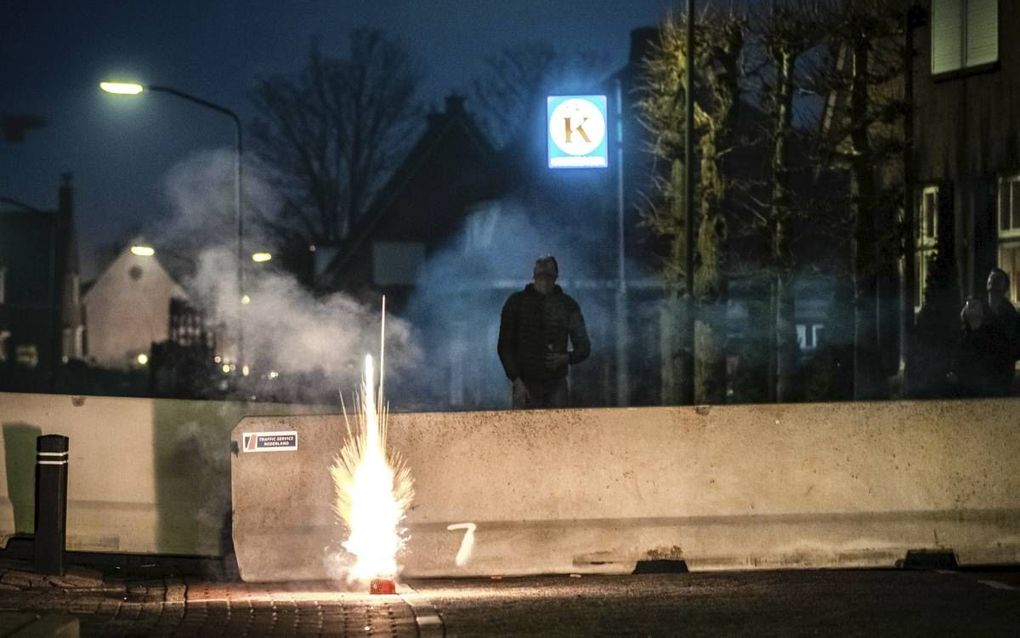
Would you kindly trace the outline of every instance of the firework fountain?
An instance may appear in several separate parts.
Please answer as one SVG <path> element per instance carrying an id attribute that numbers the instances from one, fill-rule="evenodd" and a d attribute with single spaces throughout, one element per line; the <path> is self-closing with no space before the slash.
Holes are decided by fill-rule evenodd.
<path id="1" fill-rule="evenodd" d="M 341 546 L 356 559 L 347 576 L 349 583 L 368 584 L 372 593 L 395 593 L 395 582 L 399 572 L 397 558 L 407 539 L 402 523 L 413 496 L 413 480 L 403 459 L 396 452 L 387 452 L 387 409 L 384 398 L 385 306 L 383 297 L 378 384 L 372 356 L 366 355 L 360 392 L 355 401 L 355 415 L 353 428 L 341 398 L 347 437 L 331 468 L 336 494 L 334 508 L 348 535 Z"/>

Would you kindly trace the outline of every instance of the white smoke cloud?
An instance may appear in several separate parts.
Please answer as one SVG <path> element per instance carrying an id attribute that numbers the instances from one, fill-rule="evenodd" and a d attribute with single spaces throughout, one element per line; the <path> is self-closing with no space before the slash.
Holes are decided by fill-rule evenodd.
<path id="1" fill-rule="evenodd" d="M 317 297 L 291 275 L 272 268 L 273 264 L 255 264 L 246 258 L 255 250 L 273 250 L 278 242 L 252 219 L 245 219 L 245 281 L 243 293 L 251 302 L 243 306 L 237 280 L 237 254 L 233 207 L 233 153 L 224 151 L 198 153 L 173 168 L 166 178 L 165 191 L 173 206 L 174 215 L 163 223 L 157 234 L 162 239 L 177 246 L 176 251 L 190 253 L 194 262 L 193 274 L 184 276 L 184 283 L 193 304 L 205 311 L 208 318 L 221 326 L 221 352 L 232 353 L 236 344 L 239 311 L 243 327 L 245 359 L 241 363 L 250 365 L 252 373 L 277 389 L 289 382 L 307 386 L 311 374 L 330 387 L 353 392 L 358 382 L 363 354 L 379 352 L 379 299 L 363 302 L 341 293 Z M 393 379 L 420 362 L 420 353 L 411 338 L 410 326 L 400 318 L 391 316 L 386 319 L 387 377 Z M 278 203 L 258 164 L 246 160 L 244 183 L 246 210 L 274 211 Z"/>

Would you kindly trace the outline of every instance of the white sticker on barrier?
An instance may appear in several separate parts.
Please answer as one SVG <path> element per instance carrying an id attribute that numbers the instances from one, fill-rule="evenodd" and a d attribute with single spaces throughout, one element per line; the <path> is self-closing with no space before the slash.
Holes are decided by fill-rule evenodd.
<path id="1" fill-rule="evenodd" d="M 242 451 L 247 452 L 277 452 L 296 451 L 298 447 L 298 433 L 294 431 L 280 431 L 276 432 L 254 432 L 242 434 Z"/>

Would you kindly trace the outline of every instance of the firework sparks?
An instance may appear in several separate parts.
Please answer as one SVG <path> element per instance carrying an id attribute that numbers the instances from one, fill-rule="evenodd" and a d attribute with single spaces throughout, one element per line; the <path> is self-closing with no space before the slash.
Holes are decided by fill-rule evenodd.
<path id="1" fill-rule="evenodd" d="M 348 574 L 348 581 L 366 584 L 378 579 L 395 579 L 399 571 L 397 557 L 406 541 L 402 522 L 413 497 L 413 481 L 408 468 L 400 456 L 386 451 L 387 427 L 387 410 L 383 402 L 383 370 L 380 364 L 378 386 L 371 355 L 366 356 L 360 394 L 356 401 L 355 428 L 351 426 L 344 408 L 344 415 L 348 433 L 347 439 L 330 470 L 336 489 L 335 511 L 350 535 L 341 545 L 357 559 Z M 385 303 L 384 299 L 382 331 L 385 332 Z"/>

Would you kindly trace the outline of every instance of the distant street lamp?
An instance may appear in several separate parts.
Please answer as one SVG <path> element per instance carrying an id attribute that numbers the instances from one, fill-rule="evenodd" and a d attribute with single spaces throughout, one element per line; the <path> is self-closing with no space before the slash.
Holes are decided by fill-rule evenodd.
<path id="1" fill-rule="evenodd" d="M 272 254 L 268 252 L 256 252 L 251 255 L 251 260 L 257 263 L 262 263 L 269 262 L 272 258 Z"/>
<path id="2" fill-rule="evenodd" d="M 155 85 L 144 85 L 134 82 L 118 82 L 102 81 L 99 86 L 105 92 L 120 95 L 137 95 L 145 91 L 166 93 L 226 115 L 233 121 L 235 128 L 235 147 L 234 169 L 235 175 L 234 208 L 236 230 L 237 274 L 238 299 L 246 297 L 244 290 L 244 265 L 242 199 L 242 129 L 240 119 L 234 111 L 220 105 L 170 87 Z M 244 361 L 244 328 L 241 309 L 237 308 L 238 331 L 237 352 L 237 361 Z"/>
<path id="3" fill-rule="evenodd" d="M 100 88 L 104 91 L 115 94 L 128 95 L 136 95 L 142 93 L 144 88 L 141 84 L 135 83 L 105 82 L 100 82 Z"/>
<path id="4" fill-rule="evenodd" d="M 156 255 L 157 251 L 152 245 L 146 244 L 134 244 L 129 247 L 129 251 L 134 255 L 142 257 L 152 257 Z M 192 267 L 197 267 L 197 263 L 193 257 L 163 248 L 159 248 L 159 254 L 169 256 L 175 259 L 189 263 Z"/>

